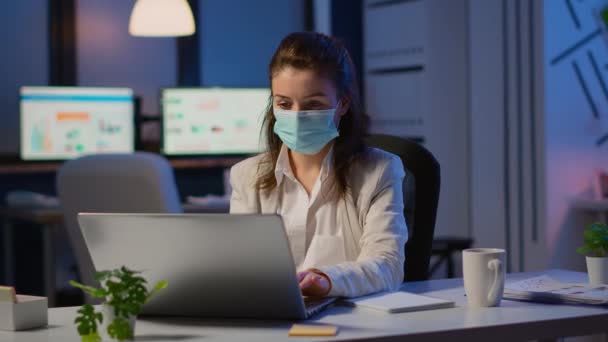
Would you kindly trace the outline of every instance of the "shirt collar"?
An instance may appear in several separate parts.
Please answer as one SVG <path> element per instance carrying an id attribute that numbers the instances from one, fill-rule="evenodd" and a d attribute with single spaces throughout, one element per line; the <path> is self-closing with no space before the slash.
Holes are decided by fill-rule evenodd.
<path id="1" fill-rule="evenodd" d="M 279 153 L 275 167 L 275 175 L 277 186 L 281 183 L 285 174 L 292 179 L 294 178 L 289 161 L 288 150 L 286 146 L 283 144 Z"/>
<path id="2" fill-rule="evenodd" d="M 289 160 L 288 148 L 283 144 L 279 153 L 275 167 L 275 175 L 277 186 L 282 182 L 284 176 L 286 176 L 292 180 L 292 181 L 296 181 L 295 175 L 294 175 L 290 165 Z M 322 183 L 328 177 L 331 170 L 332 161 L 333 157 L 333 143 L 327 155 L 324 158 L 321 169 L 320 174 L 320 179 Z"/>

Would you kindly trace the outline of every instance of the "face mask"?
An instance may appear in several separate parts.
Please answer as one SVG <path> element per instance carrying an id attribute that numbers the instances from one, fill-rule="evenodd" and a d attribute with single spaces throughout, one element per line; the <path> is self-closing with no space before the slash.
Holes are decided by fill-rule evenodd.
<path id="1" fill-rule="evenodd" d="M 274 109 L 274 114 L 276 121 L 274 125 L 274 133 L 277 134 L 284 144 L 292 150 L 302 154 L 317 154 L 326 144 L 339 135 L 338 131 L 334 122 L 334 117 L 336 109 L 303 111 L 293 111 Z"/>

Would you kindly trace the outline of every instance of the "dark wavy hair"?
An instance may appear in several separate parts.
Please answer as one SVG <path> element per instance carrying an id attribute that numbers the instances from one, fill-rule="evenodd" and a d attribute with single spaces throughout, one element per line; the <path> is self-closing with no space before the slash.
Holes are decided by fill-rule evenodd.
<path id="1" fill-rule="evenodd" d="M 332 164 L 333 175 L 335 180 L 334 185 L 340 197 L 344 196 L 348 187 L 348 178 L 353 163 L 362 156 L 366 149 L 364 140 L 369 123 L 369 117 L 363 112 L 355 70 L 352 60 L 347 50 L 341 42 L 335 38 L 317 32 L 297 32 L 288 35 L 282 40 L 274 54 L 269 65 L 269 79 L 271 84 L 274 75 L 289 67 L 300 70 L 311 70 L 333 82 L 337 92 L 338 99 L 348 98 L 349 108 L 341 118 L 338 129 L 340 135 L 335 139 Z M 273 190 L 277 185 L 274 170 L 282 144 L 281 139 L 273 132 L 275 121 L 271 96 L 266 110 L 262 130 L 266 137 L 266 144 L 267 152 L 258 165 L 258 172 L 260 176 L 256 183 L 256 187 L 261 190 Z"/>

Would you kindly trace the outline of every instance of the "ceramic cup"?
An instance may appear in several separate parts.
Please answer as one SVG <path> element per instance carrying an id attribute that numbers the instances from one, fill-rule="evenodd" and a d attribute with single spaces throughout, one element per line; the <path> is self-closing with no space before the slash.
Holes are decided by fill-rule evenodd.
<path id="1" fill-rule="evenodd" d="M 484 307 L 499 306 L 503 293 L 505 280 L 506 258 L 506 253 L 504 249 L 486 248 L 472 248 L 463 251 L 463 268 L 464 284 L 468 305 L 474 307 Z"/>

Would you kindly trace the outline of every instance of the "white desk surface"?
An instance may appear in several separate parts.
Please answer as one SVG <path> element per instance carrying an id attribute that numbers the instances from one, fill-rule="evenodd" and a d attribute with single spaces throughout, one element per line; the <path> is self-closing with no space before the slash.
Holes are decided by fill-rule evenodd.
<path id="1" fill-rule="evenodd" d="M 584 306 L 550 305 L 503 300 L 499 308 L 468 308 L 461 279 L 446 279 L 404 284 L 402 290 L 456 300 L 456 308 L 395 314 L 389 314 L 368 309 L 333 306 L 305 323 L 318 324 L 331 324 L 339 326 L 340 330 L 336 337 L 313 338 L 301 337 L 288 337 L 287 333 L 293 322 L 180 318 L 167 318 L 163 319 L 141 318 L 136 322 L 136 341 L 289 341 L 373 339 L 377 341 L 403 341 L 407 336 L 407 341 L 449 340 L 454 341 L 514 341 L 540 339 L 608 332 L 608 308 Z M 0 331 L 0 341 L 32 342 L 45 341 L 80 341 L 73 323 L 76 307 L 49 309 L 49 327 L 31 331 L 13 332 Z M 566 282 L 587 282 L 587 276 L 583 273 L 559 270 L 551 270 L 544 273 Z M 541 274 L 541 272 L 508 274 L 509 282 Z"/>

